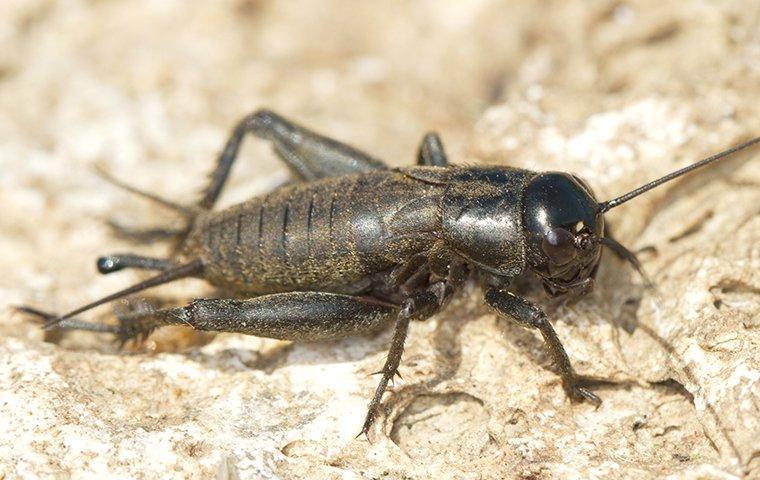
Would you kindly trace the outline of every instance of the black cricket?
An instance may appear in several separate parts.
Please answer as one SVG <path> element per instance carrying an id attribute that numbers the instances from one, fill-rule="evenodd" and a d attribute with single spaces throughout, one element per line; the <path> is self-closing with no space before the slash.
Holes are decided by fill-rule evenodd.
<path id="1" fill-rule="evenodd" d="M 102 274 L 133 268 L 161 271 L 159 275 L 60 316 L 25 307 L 19 309 L 47 319 L 45 327 L 115 333 L 121 342 L 145 339 L 154 329 L 167 325 L 186 325 L 199 330 L 234 332 L 293 341 L 315 341 L 374 331 L 395 320 L 391 346 L 360 434 L 368 434 L 388 383 L 397 373 L 410 320 L 425 320 L 440 311 L 469 277 L 474 276 L 483 288 L 485 303 L 501 316 L 540 331 L 561 375 L 564 389 L 571 400 L 601 404 L 601 400 L 581 384 L 558 337 L 542 308 L 509 291 L 512 280 L 529 271 L 538 276 L 549 296 L 581 296 L 592 290 L 604 245 L 643 273 L 635 255 L 605 233 L 603 213 L 650 189 L 760 141 L 760 136 L 654 181 L 610 201 L 598 202 L 587 184 L 571 173 L 537 172 L 504 166 L 450 166 L 437 133 L 426 134 L 419 149 L 416 166 L 392 169 L 367 154 L 295 124 L 270 111 L 260 110 L 242 119 L 233 130 L 201 199 L 194 206 L 182 206 L 126 185 L 121 186 L 178 212 L 186 219 L 186 229 L 132 231 L 121 228 L 119 233 L 138 241 L 172 240 L 176 248 L 167 260 L 122 253 L 99 258 L 96 265 Z M 269 141 L 296 178 L 294 182 L 221 211 L 212 211 L 247 132 Z M 134 311 L 118 316 L 118 326 L 79 321 L 75 316 L 92 308 L 136 292 L 185 277 L 201 278 L 226 290 L 237 299 L 198 299 L 183 307 Z"/>

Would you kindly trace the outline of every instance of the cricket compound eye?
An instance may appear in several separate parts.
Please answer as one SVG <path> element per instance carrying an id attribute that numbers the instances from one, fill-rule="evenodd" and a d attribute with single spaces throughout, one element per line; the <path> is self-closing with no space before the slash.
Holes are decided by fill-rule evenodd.
<path id="1" fill-rule="evenodd" d="M 563 228 L 555 228 L 548 231 L 543 238 L 541 245 L 542 249 L 553 264 L 558 265 L 565 265 L 574 259 L 577 253 L 576 240 L 574 235 L 569 231 Z"/>

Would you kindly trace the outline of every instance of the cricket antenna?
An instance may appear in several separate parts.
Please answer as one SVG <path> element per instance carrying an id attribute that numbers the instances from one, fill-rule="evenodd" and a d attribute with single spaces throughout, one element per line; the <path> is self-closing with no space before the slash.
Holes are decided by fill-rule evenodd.
<path id="1" fill-rule="evenodd" d="M 760 142 L 760 135 L 743 143 L 711 156 L 701 160 L 693 164 L 671 173 L 637 188 L 625 194 L 614 199 L 599 203 L 599 213 L 603 213 L 632 199 L 641 194 L 691 171 L 709 164 Z"/>
<path id="2" fill-rule="evenodd" d="M 194 275 L 203 271 L 203 264 L 201 260 L 196 260 L 189 263 L 186 263 L 165 271 L 158 275 L 139 283 L 90 303 L 58 317 L 50 319 L 44 326 L 45 329 L 51 329 L 63 321 L 100 305 L 149 288 Z"/>

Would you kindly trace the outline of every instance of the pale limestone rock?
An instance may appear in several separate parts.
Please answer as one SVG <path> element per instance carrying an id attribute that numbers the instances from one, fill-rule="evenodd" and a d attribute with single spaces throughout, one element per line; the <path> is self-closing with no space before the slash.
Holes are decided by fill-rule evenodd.
<path id="1" fill-rule="evenodd" d="M 121 2 L 13 1 L 0 5 L 0 272 L 0 478 L 155 478 L 731 478 L 760 476 L 760 329 L 760 181 L 757 149 L 639 198 L 609 213 L 607 221 L 621 241 L 636 250 L 659 288 L 649 293 L 627 266 L 607 255 L 594 294 L 574 305 L 554 304 L 529 282 L 526 293 L 546 307 L 579 372 L 600 379 L 601 408 L 568 403 L 538 335 L 494 318 L 472 286 L 444 313 L 427 322 L 412 325 L 401 369 L 404 379 L 385 398 L 385 413 L 371 433 L 371 441 L 355 439 L 389 341 L 388 332 L 330 343 L 297 345 L 237 335 L 195 336 L 174 328 L 156 333 L 142 350 L 119 352 L 107 338 L 78 332 L 47 344 L 37 326 L 4 307 L 26 302 L 60 312 L 134 282 L 138 274 L 97 277 L 91 262 L 97 254 L 131 249 L 102 226 L 105 217 L 143 226 L 178 220 L 101 182 L 91 171 L 96 163 L 132 183 L 181 201 L 191 202 L 234 120 L 264 104 L 399 165 L 411 163 L 418 140 L 426 129 L 441 130 L 454 162 L 493 163 L 576 172 L 605 199 L 760 132 L 760 38 L 747 2 L 589 2 L 574 0 L 546 7 L 531 1 L 410 2 L 386 4 L 340 0 L 302 2 L 231 0 L 203 3 L 176 0 Z M 224 198 L 225 205 L 267 190 L 287 177 L 263 144 L 248 142 Z M 204 285 L 187 281 L 150 294 L 175 302 L 210 293 Z M 102 308 L 90 316 L 108 322 L 113 314 Z M 139 251 L 160 256 L 164 248 L 155 244 Z"/>

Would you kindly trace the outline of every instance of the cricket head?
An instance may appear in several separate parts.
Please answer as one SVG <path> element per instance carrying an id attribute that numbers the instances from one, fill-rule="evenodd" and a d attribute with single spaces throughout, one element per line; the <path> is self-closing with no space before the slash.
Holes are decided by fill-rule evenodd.
<path id="1" fill-rule="evenodd" d="M 526 236 L 526 254 L 528 265 L 532 271 L 540 277 L 548 294 L 554 296 L 567 294 L 582 295 L 591 291 L 601 256 L 602 247 L 610 248 L 615 254 L 632 265 L 642 276 L 647 284 L 651 285 L 635 255 L 604 232 L 604 213 L 645 192 L 698 168 L 709 164 L 759 142 L 759 136 L 744 143 L 709 157 L 648 183 L 614 199 L 599 203 L 589 186 L 576 176 L 559 172 L 547 172 L 538 175 L 531 180 L 523 195 L 523 224 Z"/>
<path id="2" fill-rule="evenodd" d="M 540 277 L 548 294 L 555 296 L 578 290 L 582 293 L 590 289 L 601 257 L 601 246 L 599 239 L 604 238 L 604 218 L 598 207 L 598 203 L 591 189 L 579 178 L 569 174 L 558 172 L 548 172 L 537 175 L 528 185 L 523 196 L 523 223 L 526 241 L 526 258 L 530 269 Z"/>

